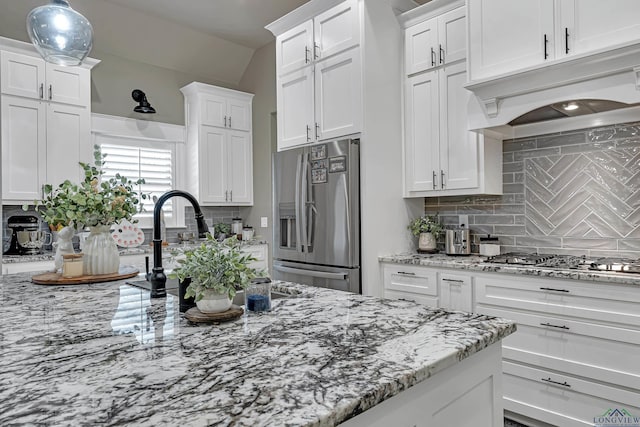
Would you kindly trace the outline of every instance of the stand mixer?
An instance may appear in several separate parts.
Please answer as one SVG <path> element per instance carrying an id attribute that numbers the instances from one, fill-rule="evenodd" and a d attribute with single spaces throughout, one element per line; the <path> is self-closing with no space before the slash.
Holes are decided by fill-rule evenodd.
<path id="1" fill-rule="evenodd" d="M 8 250 L 4 252 L 4 255 L 27 255 L 38 254 L 50 234 L 45 232 L 39 231 L 39 219 L 34 216 L 12 216 L 8 218 L 7 227 L 12 230 L 10 245 Z"/>

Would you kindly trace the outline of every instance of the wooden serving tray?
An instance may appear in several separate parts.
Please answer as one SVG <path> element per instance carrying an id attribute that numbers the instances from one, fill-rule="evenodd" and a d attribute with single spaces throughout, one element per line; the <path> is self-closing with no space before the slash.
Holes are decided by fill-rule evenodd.
<path id="1" fill-rule="evenodd" d="M 121 266 L 118 273 L 114 273 L 102 275 L 86 275 L 70 278 L 64 278 L 61 273 L 50 272 L 32 276 L 32 282 L 37 284 L 46 285 L 62 285 L 83 284 L 96 283 L 120 280 L 134 277 L 138 275 L 139 271 L 138 269 L 130 266 Z"/>
<path id="2" fill-rule="evenodd" d="M 189 320 L 195 323 L 199 323 L 222 322 L 233 320 L 240 317 L 244 312 L 243 308 L 236 305 L 232 305 L 231 308 L 226 311 L 218 313 L 203 313 L 196 307 L 191 308 L 185 312 L 185 317 Z"/>

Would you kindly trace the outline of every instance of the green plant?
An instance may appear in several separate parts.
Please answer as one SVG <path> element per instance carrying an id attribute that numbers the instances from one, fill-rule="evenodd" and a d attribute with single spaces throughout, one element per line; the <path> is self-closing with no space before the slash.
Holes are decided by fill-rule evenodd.
<path id="1" fill-rule="evenodd" d="M 167 276 L 174 279 L 178 278 L 181 282 L 190 277 L 191 281 L 185 292 L 185 298 L 194 297 L 197 302 L 202 299 L 205 291 L 210 289 L 221 294 L 226 294 L 232 299 L 238 289 L 243 289 L 247 287 L 252 279 L 258 276 L 258 271 L 248 266 L 249 262 L 257 260 L 252 256 L 241 252 L 240 244 L 235 236 L 222 242 L 216 241 L 211 234 L 207 233 L 206 241 L 196 248 L 183 250 L 184 258 L 177 260 L 178 266 Z"/>
<path id="2" fill-rule="evenodd" d="M 443 232 L 443 228 L 441 224 L 438 219 L 437 215 L 424 215 L 413 220 L 407 228 L 411 231 L 413 235 L 418 236 L 422 233 L 432 233 L 436 238 L 440 236 Z"/>
<path id="3" fill-rule="evenodd" d="M 231 226 L 230 224 L 222 223 L 216 223 L 214 226 L 214 231 L 216 236 L 221 234 L 230 235 L 231 233 Z"/>
<path id="4" fill-rule="evenodd" d="M 142 210 L 142 205 L 139 198 L 148 199 L 149 195 L 137 192 L 136 187 L 144 183 L 144 178 L 133 181 L 119 174 L 106 180 L 100 180 L 103 173 L 101 169 L 106 155 L 101 153 L 99 146 L 94 145 L 94 164 L 79 162 L 80 167 L 84 170 L 84 180 L 78 184 L 66 180 L 56 187 L 49 184 L 44 185 L 44 199 L 34 202 L 34 208 L 49 225 L 53 229 L 59 229 L 70 224 L 82 229 L 86 226 L 111 225 L 123 219 L 132 221 L 134 215 Z M 23 210 L 28 211 L 29 205 L 23 205 Z"/>

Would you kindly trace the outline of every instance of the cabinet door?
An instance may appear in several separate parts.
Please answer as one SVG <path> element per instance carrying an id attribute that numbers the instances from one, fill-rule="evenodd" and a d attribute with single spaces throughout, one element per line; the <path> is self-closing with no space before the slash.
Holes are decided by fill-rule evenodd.
<path id="1" fill-rule="evenodd" d="M 439 281 L 441 299 L 440 300 L 441 307 L 453 310 L 457 310 L 469 312 L 473 312 L 473 298 L 472 281 L 470 276 L 458 275 L 446 273 L 447 274 L 441 274 Z"/>
<path id="2" fill-rule="evenodd" d="M 460 7 L 444 14 L 437 19 L 438 25 L 438 62 L 440 65 L 449 64 L 466 58 L 466 36 L 467 32 L 466 25 L 465 7 Z"/>
<path id="3" fill-rule="evenodd" d="M 278 79 L 277 94 L 277 117 L 278 151 L 312 142 L 314 127 L 313 76 L 312 67 L 306 67 Z"/>
<path id="4" fill-rule="evenodd" d="M 251 103 L 231 98 L 227 102 L 227 112 L 228 116 L 227 121 L 227 126 L 231 129 L 246 131 L 250 130 L 252 126 L 251 119 L 252 121 L 251 107 Z"/>
<path id="5" fill-rule="evenodd" d="M 277 75 L 282 76 L 311 64 L 313 57 L 313 21 L 309 20 L 278 36 L 276 43 L 276 61 Z"/>
<path id="6" fill-rule="evenodd" d="M 334 56 L 326 60 L 318 62 L 315 69 L 315 117 L 316 123 L 315 135 L 318 140 L 325 140 L 360 132 L 362 119 L 362 91 L 360 49 L 353 49 Z"/>
<path id="7" fill-rule="evenodd" d="M 226 139 L 228 131 L 222 128 L 206 126 L 202 126 L 200 133 L 200 194 L 199 196 L 202 203 L 226 203 L 228 200 L 227 177 L 228 157 Z"/>
<path id="8" fill-rule="evenodd" d="M 488 78 L 543 63 L 546 60 L 554 59 L 554 0 L 532 0 L 524 1 L 502 0 L 468 0 L 469 17 L 469 61 L 472 80 Z"/>
<path id="9" fill-rule="evenodd" d="M 2 96 L 1 108 L 2 148 L 2 198 L 3 203 L 13 204 L 23 202 L 31 202 L 42 197 L 42 186 L 46 169 L 46 112 L 45 103 L 35 100 L 6 96 Z"/>
<path id="10" fill-rule="evenodd" d="M 206 94 L 201 97 L 200 105 L 201 123 L 209 126 L 228 127 L 227 122 L 228 118 L 227 109 L 227 99 L 221 96 Z"/>
<path id="11" fill-rule="evenodd" d="M 439 52 L 436 52 L 435 47 L 437 44 L 437 18 L 433 18 L 413 26 L 405 30 L 405 71 L 407 75 L 413 74 L 437 66 L 437 56 Z"/>
<path id="12" fill-rule="evenodd" d="M 44 95 L 45 71 L 45 62 L 41 59 L 31 56 L 6 51 L 2 51 L 0 59 L 1 63 L 0 76 L 1 74 L 1 90 L 3 94 L 7 94 L 36 99 L 41 99 Z"/>
<path id="13" fill-rule="evenodd" d="M 47 147 L 46 152 L 47 158 L 46 183 L 56 186 L 68 178 L 73 182 L 78 182 L 84 179 L 84 173 L 77 162 L 90 160 L 90 143 L 90 114 L 86 108 L 77 106 L 51 103 L 47 108 Z"/>
<path id="14" fill-rule="evenodd" d="M 251 134 L 247 132 L 237 131 L 229 131 L 228 146 L 229 163 L 228 174 L 228 188 L 229 194 L 228 198 L 231 205 L 249 205 L 253 204 L 253 185 L 252 180 L 253 176 L 252 147 Z"/>
<path id="15" fill-rule="evenodd" d="M 90 70 L 79 67 L 67 67 L 51 64 L 47 64 L 46 71 L 46 76 L 45 99 L 55 102 L 90 107 Z"/>
<path id="16" fill-rule="evenodd" d="M 314 18 L 314 36 L 313 55 L 314 59 L 320 59 L 325 58 L 343 51 L 359 44 L 360 40 L 358 2 L 357 0 L 347 0 L 321 14 Z"/>
<path id="17" fill-rule="evenodd" d="M 636 0 L 618 0 L 611 2 L 604 2 L 596 0 L 560 0 L 560 13 L 558 33 L 561 40 L 558 40 L 559 56 L 578 54 L 637 40 L 640 36 L 640 2 Z"/>
<path id="18" fill-rule="evenodd" d="M 433 191 L 437 189 L 437 170 L 439 171 L 439 109 L 438 70 L 433 71 L 407 78 L 405 93 L 405 171 L 406 175 L 405 182 L 406 191 Z"/>
<path id="19" fill-rule="evenodd" d="M 445 67 L 440 73 L 440 110 L 443 114 L 441 115 L 440 138 L 440 188 L 444 190 L 451 190 L 467 188 L 476 188 L 479 184 L 479 168 L 478 137 L 476 133 L 468 131 L 467 116 L 466 117 L 467 106 L 471 93 L 464 88 L 466 81 L 466 65 L 463 61 L 459 63 Z"/>

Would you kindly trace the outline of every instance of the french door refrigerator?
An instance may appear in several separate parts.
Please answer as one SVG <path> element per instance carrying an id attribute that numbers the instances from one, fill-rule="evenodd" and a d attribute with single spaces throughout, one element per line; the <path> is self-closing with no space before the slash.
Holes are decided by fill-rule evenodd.
<path id="1" fill-rule="evenodd" d="M 359 139 L 344 139 L 273 153 L 274 236 L 273 247 L 273 279 L 283 280 L 357 293 L 361 293 L 360 274 L 360 218 Z"/>

